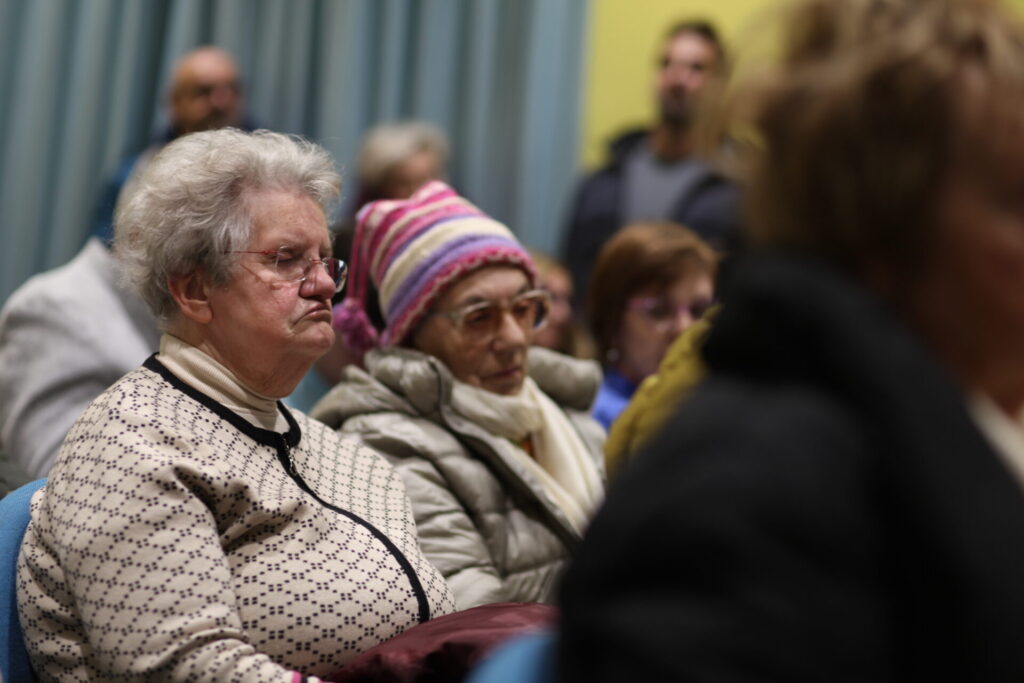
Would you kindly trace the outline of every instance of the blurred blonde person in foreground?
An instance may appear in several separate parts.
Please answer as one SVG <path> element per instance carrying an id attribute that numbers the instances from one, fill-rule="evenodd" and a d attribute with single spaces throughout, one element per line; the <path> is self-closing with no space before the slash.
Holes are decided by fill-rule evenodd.
<path id="1" fill-rule="evenodd" d="M 1024 681 L 1020 639 L 1024 624 L 1024 261 L 1024 27 L 996 3 L 983 0 L 801 0 L 791 12 L 779 70 L 742 89 L 764 148 L 751 162 L 749 221 L 754 249 L 735 265 L 703 352 L 709 376 L 611 490 L 563 584 L 559 679 L 567 683 L 613 681 Z"/>

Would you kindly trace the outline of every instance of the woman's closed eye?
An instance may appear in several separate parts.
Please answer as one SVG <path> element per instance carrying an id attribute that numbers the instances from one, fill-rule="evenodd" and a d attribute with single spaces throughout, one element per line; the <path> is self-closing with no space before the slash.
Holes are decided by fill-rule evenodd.
<path id="1" fill-rule="evenodd" d="M 500 314 L 499 307 L 494 304 L 481 304 L 470 308 L 463 313 L 462 319 L 465 326 L 472 328 L 486 328 L 492 325 Z"/>
<path id="2" fill-rule="evenodd" d="M 528 321 L 532 319 L 536 313 L 537 305 L 536 301 L 531 299 L 525 299 L 514 302 L 511 310 L 514 317 L 520 321 Z"/>

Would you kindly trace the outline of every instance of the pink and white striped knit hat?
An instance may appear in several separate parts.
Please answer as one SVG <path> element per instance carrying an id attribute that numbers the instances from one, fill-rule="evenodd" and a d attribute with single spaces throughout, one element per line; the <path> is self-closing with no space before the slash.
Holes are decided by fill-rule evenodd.
<path id="1" fill-rule="evenodd" d="M 535 267 L 528 253 L 507 227 L 489 217 L 443 182 L 433 181 L 422 187 L 407 200 L 382 200 L 367 204 L 358 213 L 350 266 L 349 289 L 343 302 L 335 307 L 334 326 L 350 349 L 361 354 L 374 347 L 400 345 L 416 327 L 447 288 L 467 274 L 484 266 L 506 264 L 523 268 L 532 283 L 536 281 Z M 368 280 L 377 288 L 380 309 L 388 326 L 379 336 L 365 312 Z"/>

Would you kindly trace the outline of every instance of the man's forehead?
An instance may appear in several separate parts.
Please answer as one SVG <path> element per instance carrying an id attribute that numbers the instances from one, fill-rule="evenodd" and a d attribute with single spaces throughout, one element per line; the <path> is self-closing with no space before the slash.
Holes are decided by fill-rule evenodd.
<path id="1" fill-rule="evenodd" d="M 235 62 L 228 54 L 218 50 L 203 50 L 189 55 L 182 59 L 176 71 L 175 82 L 223 80 L 234 80 L 238 78 L 238 71 Z"/>
<path id="2" fill-rule="evenodd" d="M 719 51 L 717 45 L 706 37 L 694 31 L 680 31 L 668 37 L 663 44 L 661 52 L 663 58 L 668 58 L 675 52 L 685 49 L 689 52 L 704 52 L 708 61 L 715 62 L 719 57 Z M 699 46 L 696 50 L 690 49 Z"/>

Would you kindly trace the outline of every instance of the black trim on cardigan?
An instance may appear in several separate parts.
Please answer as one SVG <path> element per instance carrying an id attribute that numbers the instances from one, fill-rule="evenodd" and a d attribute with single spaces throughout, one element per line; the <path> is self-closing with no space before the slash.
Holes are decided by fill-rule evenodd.
<path id="1" fill-rule="evenodd" d="M 399 563 L 411 584 L 418 603 L 418 617 L 421 624 L 430 620 L 430 611 L 428 599 L 420 581 L 411 564 L 394 542 L 373 525 L 355 514 L 325 501 L 309 486 L 297 471 L 290 456 L 291 446 L 285 441 L 285 435 L 278 434 L 278 443 L 276 447 L 279 461 L 295 482 L 301 488 L 324 506 L 353 520 L 367 529 L 386 547 Z"/>
<path id="2" fill-rule="evenodd" d="M 278 440 L 283 436 L 291 447 L 297 446 L 301 439 L 301 431 L 295 419 L 279 400 L 276 404 L 289 425 L 289 430 L 283 435 L 275 431 L 259 428 L 226 407 L 222 404 L 196 389 L 179 378 L 168 368 L 159 361 L 154 353 L 142 363 L 144 367 L 158 374 L 174 387 L 214 412 L 239 430 L 263 445 L 276 448 Z"/>
<path id="3" fill-rule="evenodd" d="M 371 523 L 356 514 L 326 502 L 308 485 L 294 467 L 290 452 L 301 441 L 301 430 L 293 416 L 281 402 L 277 402 L 278 408 L 288 423 L 289 431 L 282 433 L 257 427 L 220 403 L 183 381 L 157 359 L 157 353 L 144 360 L 143 366 L 159 375 L 172 386 L 212 411 L 240 431 L 259 443 L 275 449 L 278 459 L 285 471 L 301 489 L 323 506 L 350 519 L 365 528 L 382 543 L 399 564 L 407 576 L 418 604 L 419 620 L 422 624 L 430 619 L 430 607 L 425 591 L 411 563 L 393 541 Z"/>

